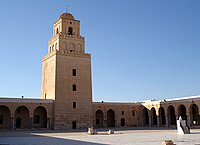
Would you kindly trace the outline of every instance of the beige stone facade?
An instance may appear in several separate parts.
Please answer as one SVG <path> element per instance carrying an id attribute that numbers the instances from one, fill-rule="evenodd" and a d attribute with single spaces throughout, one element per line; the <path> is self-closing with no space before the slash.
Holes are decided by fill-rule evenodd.
<path id="1" fill-rule="evenodd" d="M 185 120 L 187 120 L 187 125 L 190 127 L 200 127 L 200 116 L 199 112 L 200 104 L 200 96 L 196 96 L 169 100 L 165 100 L 155 101 L 157 100 L 134 103 L 124 103 L 92 102 L 91 55 L 85 52 L 85 42 L 84 37 L 80 36 L 80 21 L 75 19 L 72 15 L 64 12 L 54 24 L 53 29 L 53 35 L 48 44 L 48 54 L 43 58 L 42 63 L 41 99 L 9 98 L 0 98 L 0 129 L 10 129 L 14 130 L 19 128 L 28 129 L 36 128 L 59 129 L 77 129 L 89 127 L 153 127 L 176 127 L 176 120 L 180 115 Z"/>

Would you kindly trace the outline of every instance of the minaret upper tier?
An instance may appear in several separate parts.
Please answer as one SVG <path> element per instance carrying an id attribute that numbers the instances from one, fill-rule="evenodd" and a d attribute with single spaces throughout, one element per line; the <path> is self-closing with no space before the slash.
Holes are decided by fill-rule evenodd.
<path id="1" fill-rule="evenodd" d="M 73 15 L 69 13 L 63 13 L 59 18 L 54 24 L 53 29 L 53 37 L 49 40 L 48 45 L 48 53 L 58 51 L 63 53 L 78 54 L 78 55 L 85 54 L 85 46 L 84 37 L 81 37 L 80 34 L 80 21 L 75 19 Z"/>

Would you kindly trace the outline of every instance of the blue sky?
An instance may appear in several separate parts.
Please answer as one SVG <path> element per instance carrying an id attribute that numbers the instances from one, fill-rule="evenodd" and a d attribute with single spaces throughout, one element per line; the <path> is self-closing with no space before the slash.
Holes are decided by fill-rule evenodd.
<path id="1" fill-rule="evenodd" d="M 1 0 L 0 19 L 1 44 L 0 63 L 1 68 L 0 71 L 0 96 L 21 97 L 21 96 L 38 98 L 40 97 L 42 58 L 47 52 L 47 41 L 52 37 L 52 33 L 53 24 L 64 11 L 67 4 L 69 8 L 69 12 L 73 14 L 75 18 L 81 21 L 81 35 L 85 37 L 86 45 L 86 51 L 92 54 L 93 101 L 98 101 L 127 102 L 140 101 L 152 99 L 163 99 L 195 95 L 200 95 L 200 19 L 200 0 L 194 0 L 191 1 L 187 0 L 127 0 L 123 1 L 109 0 L 94 1 L 90 0 L 79 1 L 77 0 L 58 0 L 54 1 L 44 0 L 19 0 L 15 1 L 11 0 Z"/>

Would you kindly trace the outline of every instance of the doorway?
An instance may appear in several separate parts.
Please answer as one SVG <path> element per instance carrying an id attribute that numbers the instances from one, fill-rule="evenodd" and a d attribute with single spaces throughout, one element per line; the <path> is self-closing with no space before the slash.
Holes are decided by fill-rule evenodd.
<path id="1" fill-rule="evenodd" d="M 76 121 L 73 121 L 72 124 L 72 129 L 76 129 Z"/>
<path id="2" fill-rule="evenodd" d="M 21 118 L 17 118 L 16 121 L 16 128 L 21 128 Z"/>

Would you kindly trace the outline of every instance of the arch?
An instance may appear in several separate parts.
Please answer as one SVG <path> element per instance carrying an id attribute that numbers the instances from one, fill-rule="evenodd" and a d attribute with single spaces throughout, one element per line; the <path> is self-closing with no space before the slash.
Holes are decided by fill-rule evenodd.
<path id="1" fill-rule="evenodd" d="M 125 125 L 125 119 L 123 118 L 121 118 L 121 127 L 124 127 Z"/>
<path id="2" fill-rule="evenodd" d="M 29 111 L 27 107 L 23 106 L 20 106 L 16 108 L 15 113 L 15 127 L 23 128 L 30 128 L 30 122 Z M 17 126 L 20 125 L 16 123 L 19 123 L 19 121 L 21 125 L 19 126 L 21 127 Z"/>
<path id="3" fill-rule="evenodd" d="M 11 115 L 10 110 L 7 106 L 2 105 L 1 107 L 0 105 L 0 129 L 10 129 L 11 127 L 11 118 L 10 113 Z"/>
<path id="4" fill-rule="evenodd" d="M 155 108 L 152 108 L 151 110 L 151 114 L 152 126 L 158 125 L 157 124 L 157 117 Z"/>
<path id="5" fill-rule="evenodd" d="M 190 113 L 191 121 L 191 125 L 200 125 L 200 120 L 199 109 L 197 105 L 196 104 L 192 104 L 190 107 Z"/>
<path id="6" fill-rule="evenodd" d="M 149 117 L 147 108 L 144 108 L 143 111 L 143 125 L 145 126 L 149 126 Z"/>
<path id="7" fill-rule="evenodd" d="M 55 50 L 57 50 L 57 43 L 55 43 Z"/>
<path id="8" fill-rule="evenodd" d="M 185 106 L 181 104 L 180 106 L 179 104 L 178 111 L 178 116 L 181 116 L 183 120 L 186 120 L 187 121 L 186 111 L 186 107 Z"/>
<path id="9" fill-rule="evenodd" d="M 100 110 L 97 110 L 95 115 L 96 119 L 96 127 L 103 127 L 103 119 L 104 121 L 103 116 L 103 111 L 99 109 Z"/>
<path id="10" fill-rule="evenodd" d="M 70 51 L 69 49 L 70 53 L 74 53 L 75 48 L 75 44 L 73 43 L 71 43 L 70 46 Z"/>
<path id="11" fill-rule="evenodd" d="M 165 111 L 163 107 L 160 107 L 159 110 L 159 117 L 160 125 L 163 126 L 161 125 L 166 125 Z"/>
<path id="12" fill-rule="evenodd" d="M 34 111 L 33 126 L 35 128 L 47 128 L 47 113 L 46 109 L 42 106 L 38 106 Z"/>
<path id="13" fill-rule="evenodd" d="M 80 55 L 82 52 L 82 45 L 80 44 L 78 44 L 77 51 Z"/>
<path id="14" fill-rule="evenodd" d="M 73 35 L 73 28 L 72 27 L 68 27 L 67 34 L 69 35 Z"/>
<path id="15" fill-rule="evenodd" d="M 52 46 L 52 51 L 54 51 L 54 43 Z"/>
<path id="16" fill-rule="evenodd" d="M 169 121 L 169 125 L 176 125 L 176 119 L 175 110 L 173 106 L 171 104 L 168 108 L 168 114 L 167 112 L 169 119 L 168 117 Z"/>
<path id="17" fill-rule="evenodd" d="M 63 42 L 61 47 L 63 51 L 66 51 L 67 50 L 67 46 L 66 42 Z"/>
<path id="18" fill-rule="evenodd" d="M 110 108 L 107 112 L 107 127 L 115 127 L 115 112 L 111 109 Z"/>

